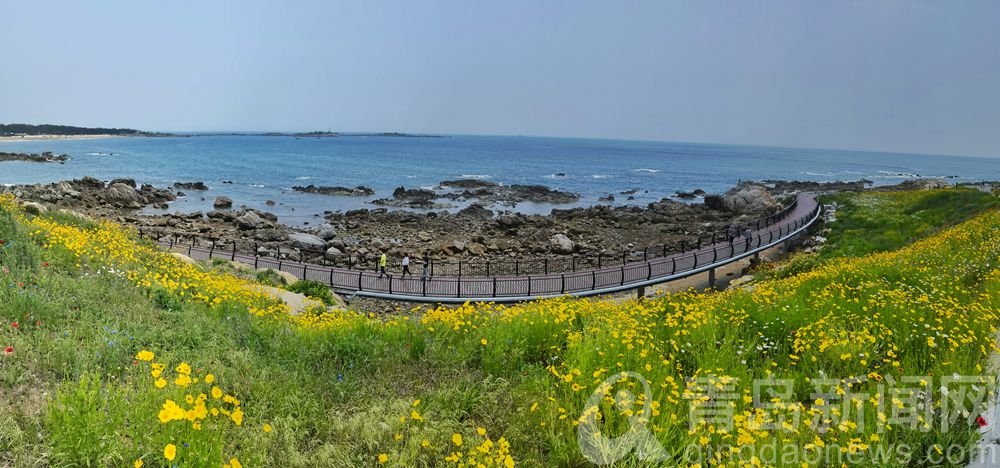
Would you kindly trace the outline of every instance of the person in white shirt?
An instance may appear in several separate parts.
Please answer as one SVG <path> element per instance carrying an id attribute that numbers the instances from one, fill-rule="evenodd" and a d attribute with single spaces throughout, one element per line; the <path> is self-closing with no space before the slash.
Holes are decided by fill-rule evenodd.
<path id="1" fill-rule="evenodd" d="M 402 260 L 402 276 L 408 275 L 412 276 L 412 274 L 409 267 L 410 263 L 410 259 L 408 254 L 406 254 Z"/>

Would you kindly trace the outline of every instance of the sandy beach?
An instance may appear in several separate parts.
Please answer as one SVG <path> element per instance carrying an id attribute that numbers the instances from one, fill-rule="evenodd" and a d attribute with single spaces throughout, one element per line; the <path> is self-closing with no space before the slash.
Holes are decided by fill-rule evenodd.
<path id="1" fill-rule="evenodd" d="M 0 142 L 17 141 L 33 141 L 56 140 L 68 140 L 91 139 L 116 138 L 124 137 L 121 135 L 99 134 L 97 135 L 35 135 L 13 136 L 0 136 Z"/>

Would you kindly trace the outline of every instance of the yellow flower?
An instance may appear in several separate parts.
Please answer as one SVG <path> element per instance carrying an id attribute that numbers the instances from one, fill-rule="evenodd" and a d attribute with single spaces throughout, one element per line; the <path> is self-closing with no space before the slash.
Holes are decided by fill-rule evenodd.
<path id="1" fill-rule="evenodd" d="M 158 378 L 154 383 L 157 388 L 162 389 L 167 385 L 167 381 L 166 380 L 162 378 Z"/>
<path id="2" fill-rule="evenodd" d="M 164 456 L 167 460 L 173 461 L 176 456 L 176 451 L 177 449 L 175 445 L 171 443 L 166 445 L 163 452 Z"/>
<path id="3" fill-rule="evenodd" d="M 141 459 L 137 459 L 134 463 L 134 468 L 141 468 L 144 464 L 144 463 Z"/>
<path id="4" fill-rule="evenodd" d="M 462 436 L 462 435 L 458 433 L 454 433 L 452 437 L 452 442 L 457 446 L 461 446 L 463 441 Z"/>
<path id="5" fill-rule="evenodd" d="M 136 359 L 142 361 L 147 361 L 145 362 L 151 361 L 155 358 L 153 353 L 149 351 L 143 350 L 144 351 L 140 351 L 136 356 Z"/>
<path id="6" fill-rule="evenodd" d="M 482 338 L 480 341 L 481 345 L 486 346 L 488 342 L 486 338 Z"/>
<path id="7" fill-rule="evenodd" d="M 240 408 L 236 408 L 232 413 L 230 417 L 234 423 L 239 427 L 242 423 L 244 413 L 243 412 Z"/>
<path id="8" fill-rule="evenodd" d="M 211 394 L 213 398 L 217 399 L 221 398 L 223 393 L 219 387 L 213 387 L 211 391 Z"/>
<path id="9" fill-rule="evenodd" d="M 420 399 L 416 399 L 412 404 L 413 407 L 416 407 L 420 405 L 421 401 Z"/>
<path id="10" fill-rule="evenodd" d="M 430 441 L 426 439 L 425 439 L 421 442 L 421 446 L 425 448 L 429 447 L 430 445 Z"/>
<path id="11" fill-rule="evenodd" d="M 215 380 L 215 378 L 213 374 L 207 374 L 204 379 L 204 382 L 207 384 L 212 384 Z"/>
<path id="12" fill-rule="evenodd" d="M 242 466 L 238 459 L 234 457 L 230 461 L 229 465 L 233 468 L 242 468 Z"/>
<path id="13" fill-rule="evenodd" d="M 176 368 L 175 370 L 180 374 L 184 374 L 186 375 L 191 373 L 191 369 L 189 365 L 185 362 L 181 362 Z"/>
<path id="14" fill-rule="evenodd" d="M 388 460 L 388 455 L 384 453 L 380 454 L 379 454 L 377 459 L 380 464 L 385 464 Z"/>
<path id="15" fill-rule="evenodd" d="M 481 427 L 478 427 L 477 429 L 477 433 L 481 436 L 485 436 L 486 432 L 487 432 L 485 428 Z"/>
<path id="16" fill-rule="evenodd" d="M 266 433 L 270 433 L 272 430 L 272 426 L 269 424 L 265 423 L 263 426 L 263 431 Z"/>

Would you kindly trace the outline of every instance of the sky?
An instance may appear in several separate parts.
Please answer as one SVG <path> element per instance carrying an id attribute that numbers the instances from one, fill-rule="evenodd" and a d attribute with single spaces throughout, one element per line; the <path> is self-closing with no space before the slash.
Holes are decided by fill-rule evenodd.
<path id="1" fill-rule="evenodd" d="M 424 133 L 563 136 L 850 149 L 1000 157 L 1000 2 L 992 0 L 682 1 L 478 1 L 183 1 L 0 1 L 0 121 L 122 127 L 162 131 L 395 131 Z"/>

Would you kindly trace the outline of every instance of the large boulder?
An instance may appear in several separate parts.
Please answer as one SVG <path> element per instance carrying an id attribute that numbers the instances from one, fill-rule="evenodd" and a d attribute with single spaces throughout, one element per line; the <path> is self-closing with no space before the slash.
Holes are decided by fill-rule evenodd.
<path id="1" fill-rule="evenodd" d="M 449 255 L 457 255 L 465 252 L 468 248 L 467 242 L 460 240 L 451 240 L 444 245 L 441 249 L 441 251 Z"/>
<path id="2" fill-rule="evenodd" d="M 121 182 L 116 182 L 108 187 L 105 191 L 104 195 L 107 203 L 119 207 L 136 209 L 141 207 L 139 196 L 137 192 L 133 187 Z"/>
<path id="3" fill-rule="evenodd" d="M 213 205 L 216 209 L 220 209 L 231 208 L 233 204 L 232 199 L 224 196 L 218 196 L 215 200 Z"/>
<path id="4" fill-rule="evenodd" d="M 344 255 L 342 251 L 336 247 L 330 247 L 326 249 L 325 255 L 326 259 L 331 261 L 336 260 L 339 256 Z"/>
<path id="5" fill-rule="evenodd" d="M 555 234 L 549 240 L 549 245 L 552 252 L 559 254 L 572 254 L 575 249 L 575 243 L 563 234 Z"/>
<path id="6" fill-rule="evenodd" d="M 727 191 L 725 198 L 725 203 L 728 210 L 740 213 L 751 213 L 772 212 L 777 211 L 780 207 L 777 201 L 773 198 L 765 185 L 757 184 L 742 184 Z"/>
<path id="7" fill-rule="evenodd" d="M 337 231 L 333 226 L 327 224 L 319 227 L 316 231 L 315 234 L 326 242 L 336 237 Z"/>
<path id="8" fill-rule="evenodd" d="M 320 251 L 325 251 L 326 244 L 324 240 L 315 235 L 298 232 L 296 233 L 289 234 L 289 241 L 292 246 L 301 250 Z"/>
<path id="9" fill-rule="evenodd" d="M 261 227 L 265 222 L 263 218 L 253 211 L 247 211 L 236 219 L 237 227 L 242 230 L 252 230 Z"/>
<path id="10" fill-rule="evenodd" d="M 34 215 L 40 215 L 45 213 L 48 211 L 46 207 L 39 203 L 27 201 L 21 203 L 26 213 Z"/>

